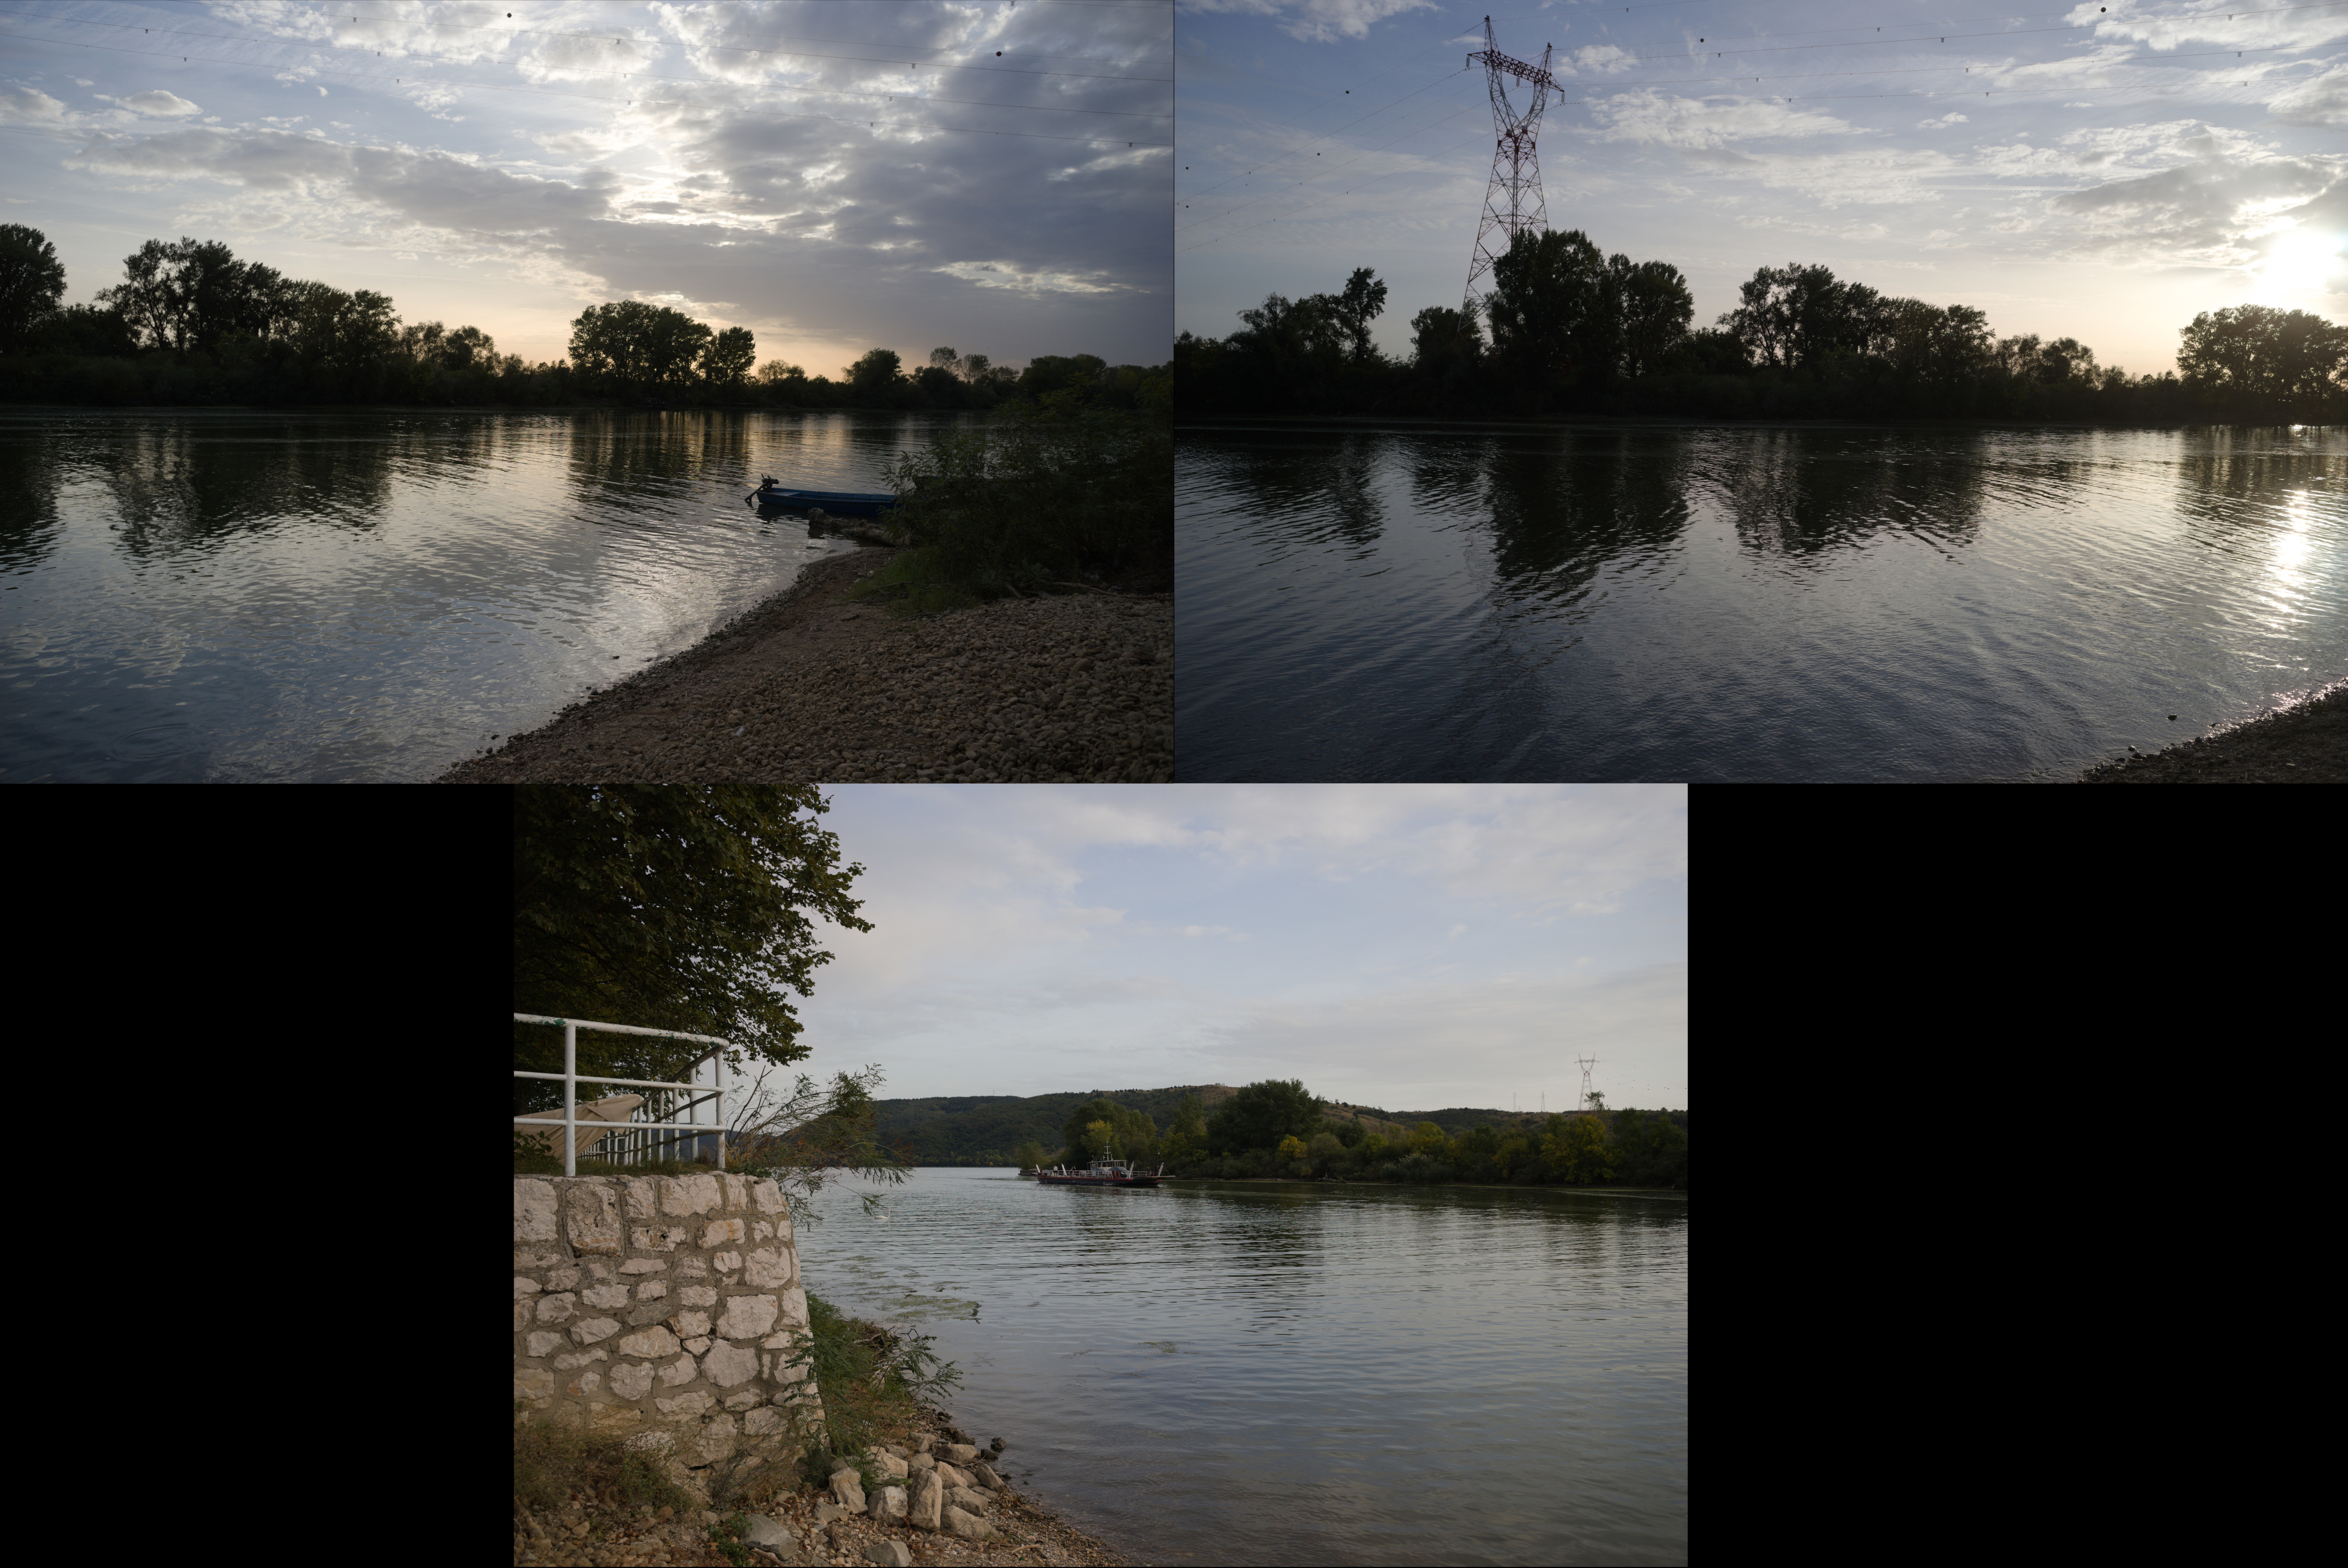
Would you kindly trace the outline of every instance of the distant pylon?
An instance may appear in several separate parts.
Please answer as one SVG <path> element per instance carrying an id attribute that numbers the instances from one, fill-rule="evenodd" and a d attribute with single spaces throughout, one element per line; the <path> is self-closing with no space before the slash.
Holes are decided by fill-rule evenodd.
<path id="1" fill-rule="evenodd" d="M 1559 87 L 1550 73 L 1551 46 L 1546 45 L 1539 66 L 1512 58 L 1496 49 L 1488 15 L 1486 19 L 1487 50 L 1468 57 L 1469 64 L 1482 63 L 1487 68 L 1496 126 L 1496 156 L 1463 301 L 1462 316 L 1475 317 L 1486 294 L 1477 286 L 1519 232 L 1540 232 L 1547 226 L 1537 164 L 1536 133 L 1549 91 Z M 1506 80 L 1510 76 L 1532 86 L 1531 106 L 1519 114 L 1507 98 Z"/>
<path id="2" fill-rule="evenodd" d="M 1597 1058 L 1590 1056 L 1578 1058 L 1582 1069 L 1581 1109 L 1590 1109 L 1591 1099 L 1591 1068 L 1597 1063 Z"/>

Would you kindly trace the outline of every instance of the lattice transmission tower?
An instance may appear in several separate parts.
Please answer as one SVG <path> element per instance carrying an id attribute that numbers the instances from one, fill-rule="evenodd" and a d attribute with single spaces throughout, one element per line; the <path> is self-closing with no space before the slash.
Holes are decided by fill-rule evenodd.
<path id="1" fill-rule="evenodd" d="M 1486 19 L 1487 50 L 1467 57 L 1469 64 L 1482 63 L 1487 68 L 1496 126 L 1496 156 L 1463 301 L 1462 316 L 1476 317 L 1487 293 L 1477 286 L 1519 232 L 1540 232 L 1547 226 L 1538 170 L 1536 140 L 1539 123 L 1550 92 L 1559 88 L 1550 72 L 1551 46 L 1546 45 L 1539 66 L 1507 56 L 1497 49 L 1488 15 Z M 1519 113 L 1508 98 L 1507 82 L 1511 77 L 1532 88 L 1530 106 Z"/>
<path id="2" fill-rule="evenodd" d="M 1592 1093 L 1591 1079 L 1591 1070 L 1599 1059 L 1592 1057 L 1584 1057 L 1578 1059 L 1582 1068 L 1582 1085 L 1581 1108 L 1587 1111 L 1591 1107 Z"/>

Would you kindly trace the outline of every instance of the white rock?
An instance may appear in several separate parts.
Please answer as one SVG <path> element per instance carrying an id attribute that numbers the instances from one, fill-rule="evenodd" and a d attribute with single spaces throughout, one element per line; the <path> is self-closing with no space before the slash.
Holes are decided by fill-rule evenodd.
<path id="1" fill-rule="evenodd" d="M 580 1272 L 576 1267 L 565 1266 L 551 1270 L 547 1276 L 547 1289 L 553 1291 L 565 1291 L 575 1290 L 579 1284 Z"/>
<path id="2" fill-rule="evenodd" d="M 722 1274 L 729 1274 L 739 1270 L 742 1263 L 740 1254 L 733 1251 L 716 1253 L 711 1260 L 712 1264 Z"/>
<path id="3" fill-rule="evenodd" d="M 541 1367 L 521 1367 L 515 1370 L 515 1394 L 517 1398 L 541 1401 L 551 1396 L 554 1387 L 553 1374 Z"/>
<path id="4" fill-rule="evenodd" d="M 660 1379 L 664 1387 L 677 1387 L 693 1382 L 698 1375 L 697 1363 L 689 1356 L 681 1356 L 677 1360 L 660 1368 Z"/>
<path id="5" fill-rule="evenodd" d="M 879 1568 L 909 1568 L 912 1561 L 908 1548 L 904 1542 L 893 1539 L 867 1544 L 866 1560 Z"/>
<path id="6" fill-rule="evenodd" d="M 573 1395 L 582 1398 L 592 1394 L 600 1387 L 602 1379 L 598 1372 L 591 1370 L 582 1373 L 569 1385 L 568 1391 Z"/>
<path id="7" fill-rule="evenodd" d="M 688 1254 L 680 1257 L 675 1266 L 675 1273 L 680 1276 L 706 1277 L 709 1271 L 705 1261 L 696 1255 Z"/>
<path id="8" fill-rule="evenodd" d="M 654 1404 L 663 1414 L 674 1417 L 687 1415 L 697 1415 L 710 1408 L 715 1402 L 715 1396 L 705 1391 L 695 1390 L 669 1398 L 656 1398 Z"/>
<path id="9" fill-rule="evenodd" d="M 681 1289 L 678 1299 L 685 1306 L 711 1307 L 716 1305 L 717 1295 L 714 1288 L 706 1286 L 685 1286 Z"/>
<path id="10" fill-rule="evenodd" d="M 869 1507 L 870 1515 L 876 1520 L 884 1521 L 905 1518 L 907 1511 L 907 1493 L 904 1488 L 891 1485 L 880 1487 L 872 1495 Z"/>
<path id="11" fill-rule="evenodd" d="M 722 1205 L 716 1179 L 711 1175 L 696 1175 L 687 1178 L 656 1178 L 662 1211 L 669 1216 L 685 1216 L 713 1212 Z"/>
<path id="12" fill-rule="evenodd" d="M 909 1491 L 909 1522 L 919 1528 L 934 1531 L 940 1527 L 942 1490 L 933 1471 L 919 1470 L 913 1474 Z"/>
<path id="13" fill-rule="evenodd" d="M 697 1444 L 701 1463 L 714 1463 L 727 1457 L 734 1452 L 737 1445 L 736 1420 L 731 1415 L 719 1415 L 703 1427 L 698 1434 Z"/>
<path id="14" fill-rule="evenodd" d="M 595 1362 L 608 1360 L 608 1354 L 604 1349 L 598 1348 L 591 1351 L 568 1353 L 555 1357 L 551 1365 L 558 1370 L 573 1370 Z"/>
<path id="15" fill-rule="evenodd" d="M 567 1183 L 566 1202 L 569 1239 L 575 1253 L 617 1255 L 620 1250 L 621 1222 L 617 1193 L 610 1183 L 600 1180 Z"/>
<path id="16" fill-rule="evenodd" d="M 803 1327 L 808 1323 L 808 1317 L 805 1292 L 801 1287 L 794 1286 L 780 1295 L 780 1317 L 784 1323 Z"/>
<path id="17" fill-rule="evenodd" d="M 753 1222 L 751 1229 L 752 1239 L 756 1241 L 764 1241 L 771 1239 L 773 1233 L 772 1223 L 764 1220 L 757 1220 Z M 757 1266 L 754 1255 L 753 1267 Z"/>
<path id="18" fill-rule="evenodd" d="M 721 1342 L 711 1348 L 702 1360 L 702 1372 L 711 1384 L 721 1388 L 733 1387 L 747 1382 L 757 1375 L 757 1359 L 754 1351 Z"/>
<path id="19" fill-rule="evenodd" d="M 620 1265 L 620 1274 L 664 1274 L 667 1266 L 657 1259 L 631 1259 Z"/>
<path id="20" fill-rule="evenodd" d="M 623 1445 L 626 1449 L 657 1454 L 664 1454 L 674 1450 L 675 1440 L 674 1433 L 655 1429 L 636 1433 L 628 1438 Z"/>
<path id="21" fill-rule="evenodd" d="M 625 1363 L 613 1367 L 608 1377 L 613 1392 L 619 1398 L 632 1401 L 642 1398 L 652 1384 L 653 1368 L 639 1363 Z"/>
<path id="22" fill-rule="evenodd" d="M 756 1389 L 742 1389 L 726 1397 L 724 1403 L 726 1409 L 738 1412 L 749 1409 L 760 1404 L 764 1398 L 763 1393 Z"/>
<path id="23" fill-rule="evenodd" d="M 974 1479 L 950 1463 L 937 1460 L 935 1468 L 942 1481 L 951 1488 L 973 1489 L 975 1484 Z"/>
<path id="24" fill-rule="evenodd" d="M 983 1494 L 968 1487 L 953 1487 L 948 1491 L 947 1499 L 953 1504 L 979 1516 L 983 1516 L 988 1509 L 988 1501 Z"/>
<path id="25" fill-rule="evenodd" d="M 943 1510 L 943 1527 L 959 1537 L 974 1542 L 988 1540 L 995 1533 L 992 1526 L 957 1506 L 948 1505 Z"/>
<path id="26" fill-rule="evenodd" d="M 515 1255 L 515 1266 L 517 1270 L 539 1269 L 554 1266 L 564 1260 L 553 1253 L 518 1250 Z"/>
<path id="27" fill-rule="evenodd" d="M 710 1331 L 710 1316 L 705 1311 L 688 1310 L 679 1312 L 666 1320 L 668 1325 L 681 1339 L 709 1335 Z"/>
<path id="28" fill-rule="evenodd" d="M 625 1285 L 612 1284 L 592 1286 L 582 1294 L 581 1299 L 586 1306 L 609 1309 L 625 1306 L 630 1299 L 630 1293 Z"/>
<path id="29" fill-rule="evenodd" d="M 755 1288 L 781 1290 L 788 1287 L 791 1283 L 791 1263 L 788 1254 L 774 1248 L 754 1250 L 748 1254 L 745 1283 Z"/>
<path id="30" fill-rule="evenodd" d="M 777 1183 L 769 1179 L 762 1179 L 752 1183 L 751 1201 L 757 1210 L 770 1214 L 785 1212 L 786 1204 Z"/>
<path id="31" fill-rule="evenodd" d="M 749 1180 L 731 1172 L 722 1172 L 717 1179 L 721 1184 L 725 1209 L 737 1211 L 749 1208 L 748 1194 Z"/>
<path id="32" fill-rule="evenodd" d="M 608 1337 L 618 1331 L 621 1326 L 614 1320 L 604 1318 L 584 1320 L 573 1325 L 570 1332 L 576 1342 L 582 1345 L 594 1344 Z"/>
<path id="33" fill-rule="evenodd" d="M 541 1322 L 558 1323 L 568 1320 L 573 1314 L 576 1299 L 573 1295 L 566 1293 L 543 1297 L 538 1302 L 537 1315 Z"/>
<path id="34" fill-rule="evenodd" d="M 671 1252 L 688 1239 L 688 1230 L 680 1226 L 663 1227 L 636 1227 L 631 1233 L 631 1247 L 637 1252 Z"/>
<path id="35" fill-rule="evenodd" d="M 778 1310 L 778 1301 L 775 1295 L 740 1295 L 727 1299 L 723 1314 L 715 1328 L 719 1336 L 731 1339 L 757 1337 L 769 1333 L 773 1328 Z"/>
<path id="36" fill-rule="evenodd" d="M 618 1346 L 620 1353 L 626 1356 L 652 1359 L 674 1354 L 679 1347 L 678 1339 L 665 1327 L 654 1326 L 623 1338 Z"/>
<path id="37" fill-rule="evenodd" d="M 517 1243 L 534 1242 L 552 1242 L 557 1239 L 555 1191 L 550 1182 L 518 1179 L 515 1191 L 515 1239 Z"/>
<path id="38" fill-rule="evenodd" d="M 700 1336 L 684 1341 L 685 1347 L 688 1353 L 695 1357 L 704 1356 L 709 1349 L 713 1341 L 708 1336 Z"/>
<path id="39" fill-rule="evenodd" d="M 516 1299 L 534 1295 L 541 1291 L 543 1287 L 534 1279 L 516 1275 L 514 1283 Z"/>
<path id="40" fill-rule="evenodd" d="M 667 1282 L 660 1280 L 644 1282 L 638 1287 L 637 1295 L 639 1300 L 649 1300 L 664 1298 L 667 1291 Z"/>
<path id="41" fill-rule="evenodd" d="M 514 1302 L 515 1320 L 515 1331 L 520 1332 L 527 1327 L 532 1317 L 532 1309 L 529 1301 L 519 1301 Z"/>
<path id="42" fill-rule="evenodd" d="M 829 1484 L 833 1498 L 843 1510 L 850 1513 L 861 1513 L 866 1511 L 867 1503 L 858 1474 L 852 1469 L 832 1472 Z"/>
<path id="43" fill-rule="evenodd" d="M 629 1178 L 623 1181 L 626 1212 L 630 1219 L 653 1219 L 658 1216 L 657 1200 L 653 1181 L 648 1178 Z"/>
<path id="44" fill-rule="evenodd" d="M 875 1452 L 871 1457 L 879 1468 L 891 1479 L 903 1480 L 909 1475 L 908 1465 L 904 1459 L 882 1449 Z"/>
<path id="45" fill-rule="evenodd" d="M 526 1351 L 527 1355 L 533 1357 L 544 1357 L 563 1342 L 561 1334 L 548 1332 L 535 1332 L 528 1336 Z"/>
<path id="46" fill-rule="evenodd" d="M 747 1435 L 762 1436 L 782 1429 L 788 1420 L 783 1412 L 768 1405 L 750 1410 L 744 1418 L 744 1429 Z"/>
<path id="47" fill-rule="evenodd" d="M 746 1238 L 746 1226 L 741 1219 L 724 1219 L 711 1222 L 703 1227 L 699 1245 L 705 1249 L 730 1243 L 742 1243 Z"/>

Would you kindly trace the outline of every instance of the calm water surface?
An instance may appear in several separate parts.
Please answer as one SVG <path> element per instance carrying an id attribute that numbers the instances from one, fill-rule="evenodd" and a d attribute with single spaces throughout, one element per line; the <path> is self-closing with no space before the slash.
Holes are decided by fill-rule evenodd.
<path id="1" fill-rule="evenodd" d="M 956 416 L 825 414 L 14 414 L 0 419 L 0 780 L 409 780 L 431 778 L 489 739 L 535 727 L 570 699 L 679 649 L 791 581 L 805 563 L 851 545 L 810 538 L 798 517 L 758 518 L 741 500 L 765 472 L 811 489 L 880 490 L 897 453 Z"/>
<path id="2" fill-rule="evenodd" d="M 844 1194 L 821 1197 L 825 1220 L 799 1232 L 808 1287 L 839 1305 L 917 1323 L 966 1374 L 948 1407 L 977 1441 L 1004 1437 L 1013 1481 L 1146 1563 L 1674 1563 L 1687 1561 L 1686 1199 L 1471 1189 L 1190 1183 L 1119 1193 L 1044 1189 L 1005 1171 L 924 1169 L 884 1199 L 885 1220 L 870 1220 Z"/>
<path id="3" fill-rule="evenodd" d="M 1457 779 L 1924 780 L 2064 779 L 2132 745 L 2148 751 L 2348 674 L 2348 430 L 2333 427 L 2158 431 L 1624 428 L 1231 427 L 1186 427 L 1178 442 L 1178 759 L 1186 780 Z"/>

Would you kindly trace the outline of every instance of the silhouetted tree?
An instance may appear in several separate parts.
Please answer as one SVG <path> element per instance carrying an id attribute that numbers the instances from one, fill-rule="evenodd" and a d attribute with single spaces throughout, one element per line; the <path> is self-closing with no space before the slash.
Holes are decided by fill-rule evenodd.
<path id="1" fill-rule="evenodd" d="M 53 245 L 43 233 L 26 225 L 0 223 L 0 352 L 21 353 L 27 347 L 35 324 L 55 310 L 64 293 L 66 275 Z"/>

